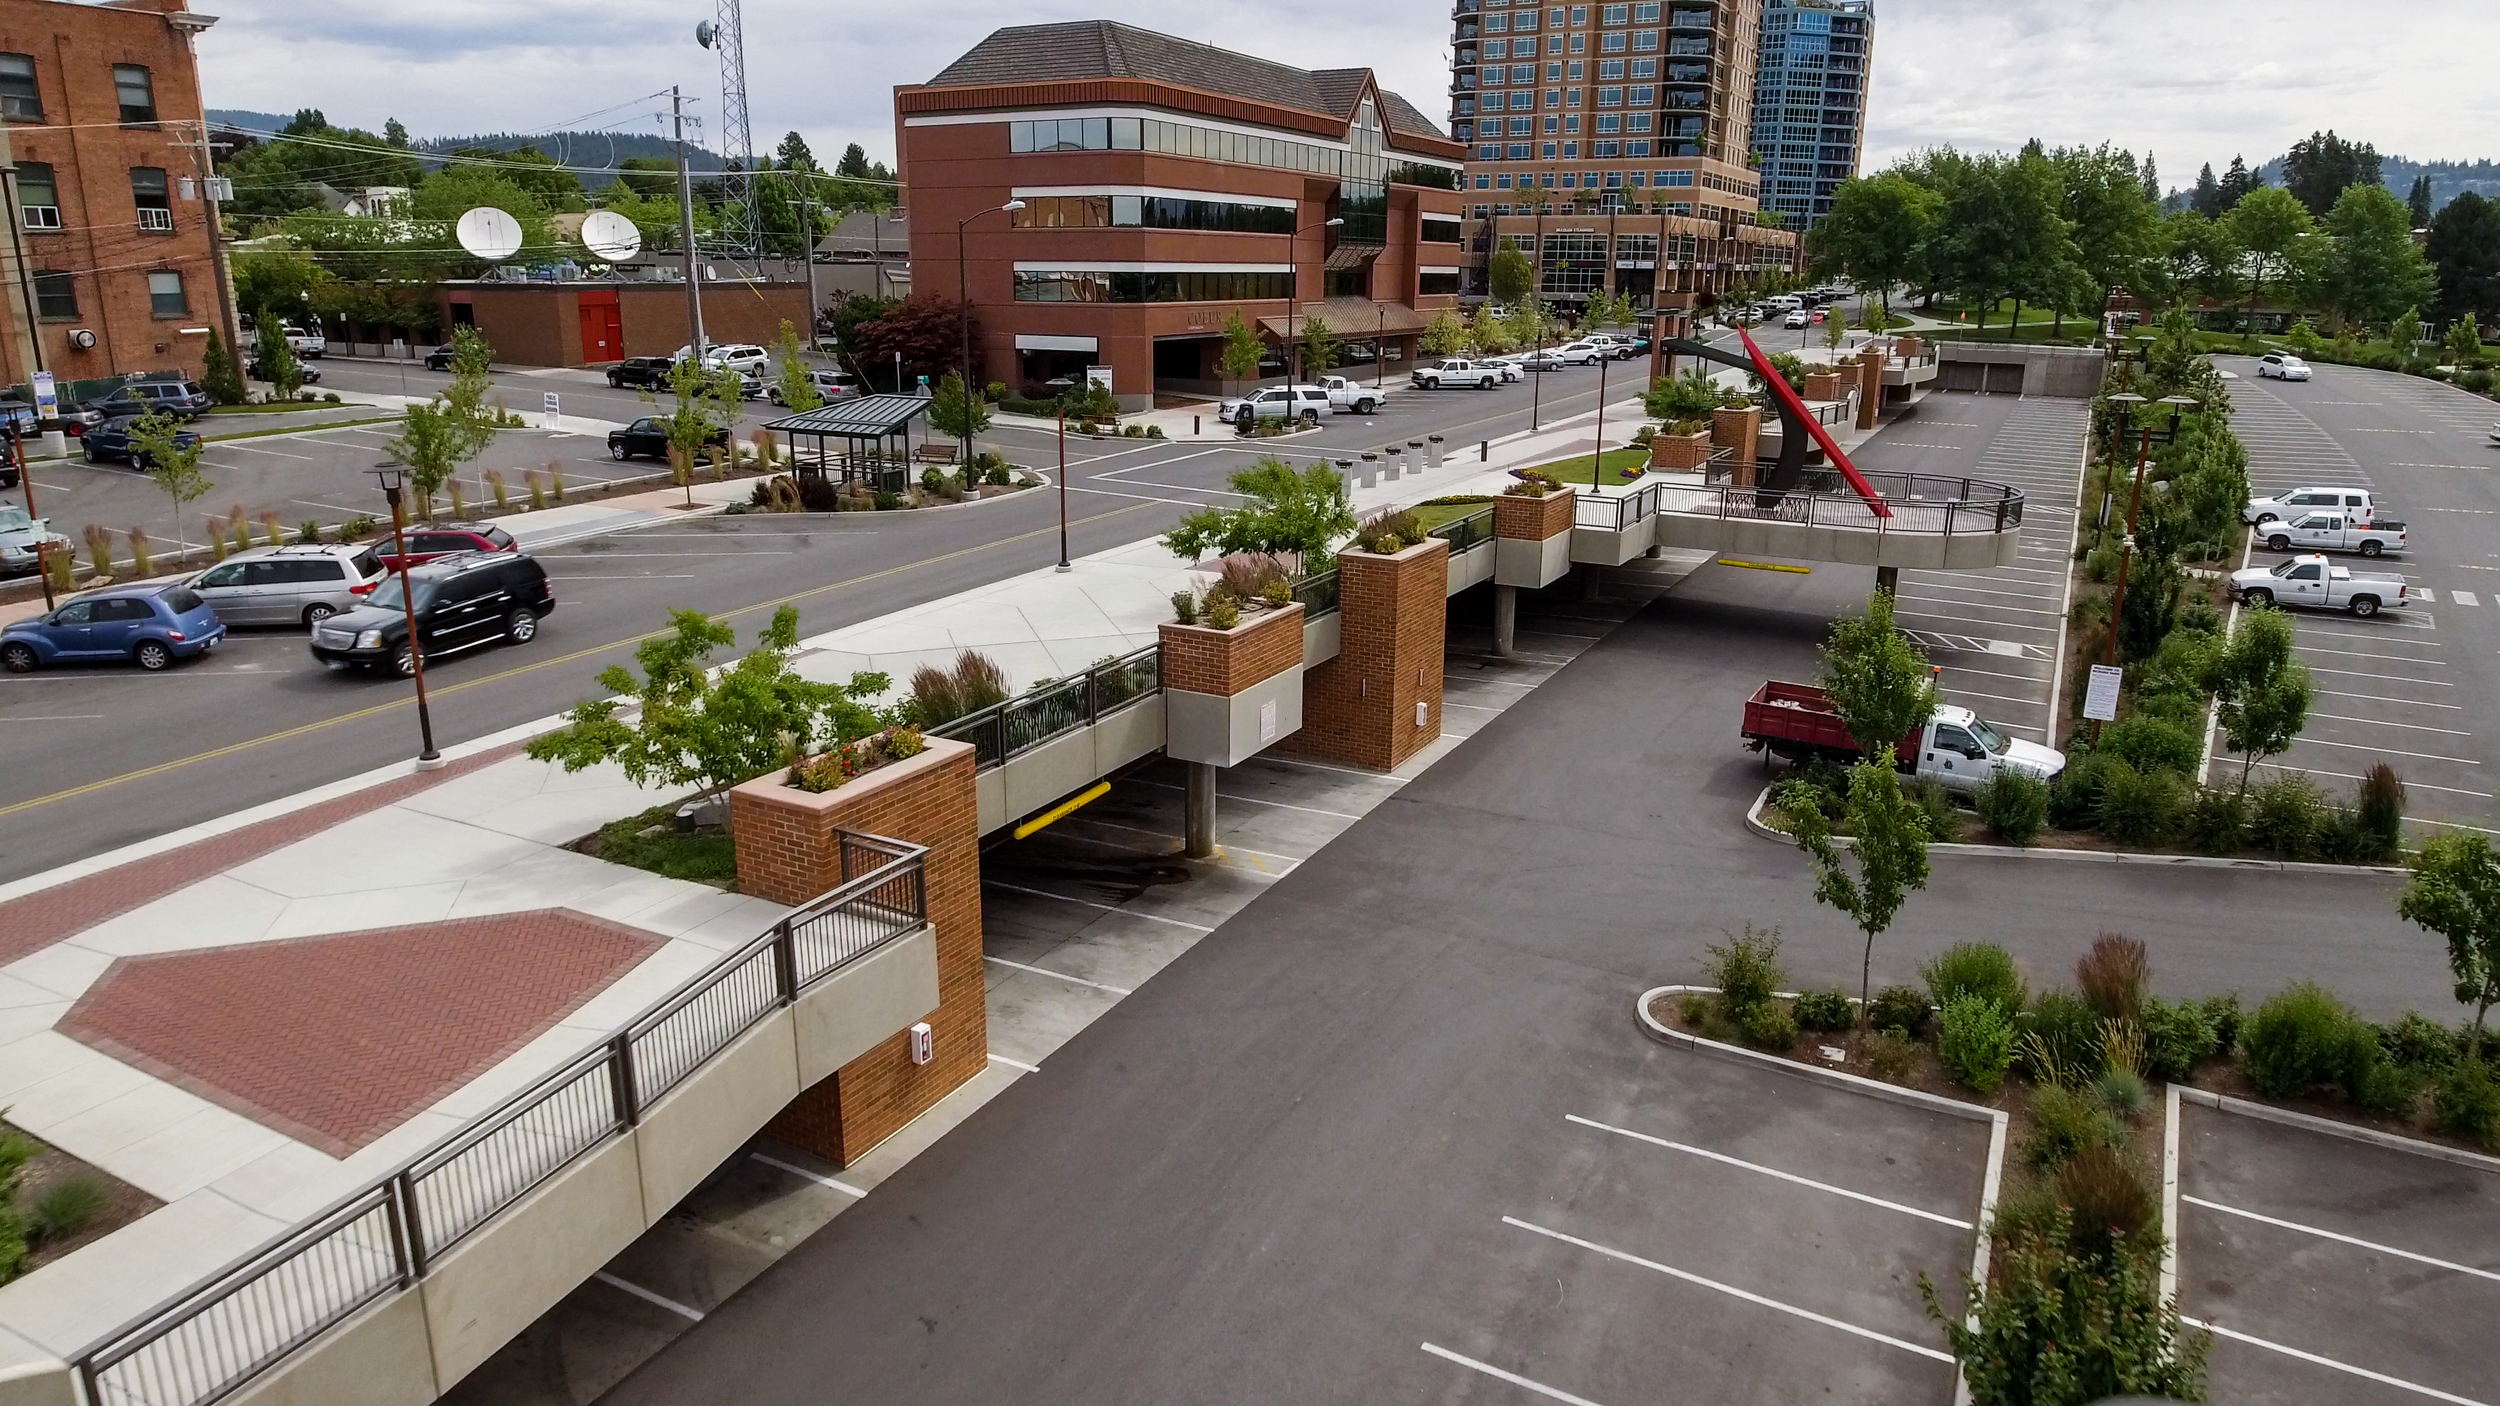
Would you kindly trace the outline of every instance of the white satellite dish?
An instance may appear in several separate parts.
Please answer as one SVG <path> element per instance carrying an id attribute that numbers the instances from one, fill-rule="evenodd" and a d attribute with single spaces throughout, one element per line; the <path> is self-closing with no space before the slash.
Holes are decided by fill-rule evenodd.
<path id="1" fill-rule="evenodd" d="M 478 207 L 465 212 L 456 223 L 456 236 L 462 248 L 475 257 L 491 262 L 499 262 L 511 257 L 520 250 L 524 239 L 519 224 L 509 213 L 493 207 Z"/>
<path id="2" fill-rule="evenodd" d="M 580 237 L 590 252 L 602 260 L 616 262 L 633 257 L 642 247 L 639 230 L 630 219 L 614 211 L 598 210 L 588 214 L 581 225 Z"/>

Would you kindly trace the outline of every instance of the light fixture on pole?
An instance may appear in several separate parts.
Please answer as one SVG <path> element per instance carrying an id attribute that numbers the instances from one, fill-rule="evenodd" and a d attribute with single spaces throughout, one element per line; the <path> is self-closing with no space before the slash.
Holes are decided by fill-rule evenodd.
<path id="1" fill-rule="evenodd" d="M 1000 206 L 984 208 L 958 220 L 959 324 L 962 388 L 964 394 L 962 446 L 962 471 L 968 475 L 972 464 L 971 398 L 975 393 L 970 372 L 968 320 L 968 287 L 965 231 L 969 223 L 993 212 L 1014 212 L 1027 208 L 1023 199 L 1012 199 Z M 900 386 L 898 367 L 898 391 Z"/>
<path id="2" fill-rule="evenodd" d="M 2140 427 L 2139 453 L 2134 476 L 2111 612 L 2104 662 L 2113 665 L 2117 662 L 2117 646 L 2133 549 L 2144 474 L 2153 444 L 2176 442 L 2184 410 L 2200 406 L 2194 398 L 2172 395 L 2156 403 L 2170 408 L 2167 426 L 2158 430 L 2149 421 Z M 2110 396 L 2118 417 L 2120 442 L 2134 425 L 2139 409 L 2148 403 L 2143 396 L 2123 392 Z"/>
<path id="3" fill-rule="evenodd" d="M 421 737 L 421 751 L 414 764 L 419 771 L 439 769 L 446 764 L 435 747 L 431 731 L 430 713 L 423 677 L 423 664 L 411 584 L 407 573 L 408 557 L 404 534 L 404 495 L 406 475 L 401 467 L 386 464 L 372 470 L 384 492 L 392 514 L 392 540 L 407 636 L 405 646 L 414 685 Z"/>

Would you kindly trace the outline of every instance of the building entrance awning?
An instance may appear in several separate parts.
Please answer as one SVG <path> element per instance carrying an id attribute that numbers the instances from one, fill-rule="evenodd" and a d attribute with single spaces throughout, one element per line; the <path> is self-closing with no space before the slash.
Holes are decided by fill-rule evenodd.
<path id="1" fill-rule="evenodd" d="M 1345 297 L 1337 297 L 1300 305 L 1291 319 L 1283 316 L 1262 317 L 1258 324 L 1265 333 L 1284 340 L 1299 340 L 1310 318 L 1317 317 L 1335 336 L 1361 338 L 1419 333 L 1427 327 L 1433 314 L 1395 303 Z"/>

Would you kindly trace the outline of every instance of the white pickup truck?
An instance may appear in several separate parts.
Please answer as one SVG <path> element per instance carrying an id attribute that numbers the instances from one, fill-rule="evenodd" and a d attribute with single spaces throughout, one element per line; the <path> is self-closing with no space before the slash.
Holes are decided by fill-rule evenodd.
<path id="1" fill-rule="evenodd" d="M 2227 590 L 2236 599 L 2259 605 L 2275 604 L 2325 610 L 2347 610 L 2359 617 L 2371 617 L 2384 608 L 2402 608 L 2410 605 L 2409 587 L 2402 577 L 2388 574 L 2358 574 L 2346 567 L 2331 564 L 2322 554 L 2296 556 L 2269 568 L 2252 567 L 2231 574 Z"/>
<path id="2" fill-rule="evenodd" d="M 1364 415 L 1375 414 L 1388 397 L 1387 388 L 1362 384 L 1340 375 L 1331 375 L 1321 378 L 1318 384 L 1326 390 L 1333 409 L 1338 412 L 1350 412 Z"/>
<path id="3" fill-rule="evenodd" d="M 2295 520 L 2318 510 L 2341 509 L 2353 521 L 2366 524 L 2375 520 L 2374 499 L 2368 490 L 2349 488 L 2310 487 L 2290 490 L 2267 497 L 2253 499 L 2242 511 L 2243 522 L 2261 527 L 2270 520 Z"/>
<path id="4" fill-rule="evenodd" d="M 1419 367 L 1410 373 L 1410 382 L 1414 387 L 1436 389 L 1445 386 L 1470 386 L 1485 389 L 1493 388 L 1504 380 L 1497 367 L 1461 358 L 1445 358 L 1432 365 Z"/>
<path id="5" fill-rule="evenodd" d="M 2406 544 L 2406 524 L 2400 521 L 2383 520 L 2364 522 L 2348 518 L 2342 510 L 2312 512 L 2293 521 L 2274 520 L 2258 525 L 2257 534 L 2263 545 L 2271 551 L 2348 551 L 2374 558 L 2388 552 L 2403 552 Z"/>

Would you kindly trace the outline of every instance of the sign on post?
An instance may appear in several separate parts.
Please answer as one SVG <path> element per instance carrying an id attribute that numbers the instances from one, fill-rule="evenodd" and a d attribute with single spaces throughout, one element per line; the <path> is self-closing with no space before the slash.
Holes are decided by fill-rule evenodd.
<path id="1" fill-rule="evenodd" d="M 559 392 L 547 391 L 542 393 L 542 429 L 553 430 L 559 428 L 560 412 Z"/>
<path id="2" fill-rule="evenodd" d="M 2123 671 L 2120 667 L 2105 665 L 2093 665 L 2091 670 L 2083 712 L 2084 719 L 2099 721 L 2111 721 L 2116 719 Z"/>
<path id="3" fill-rule="evenodd" d="M 49 370 L 39 370 L 32 373 L 32 383 L 38 415 L 43 420 L 50 421 L 58 418 L 59 404 L 55 378 Z"/>

